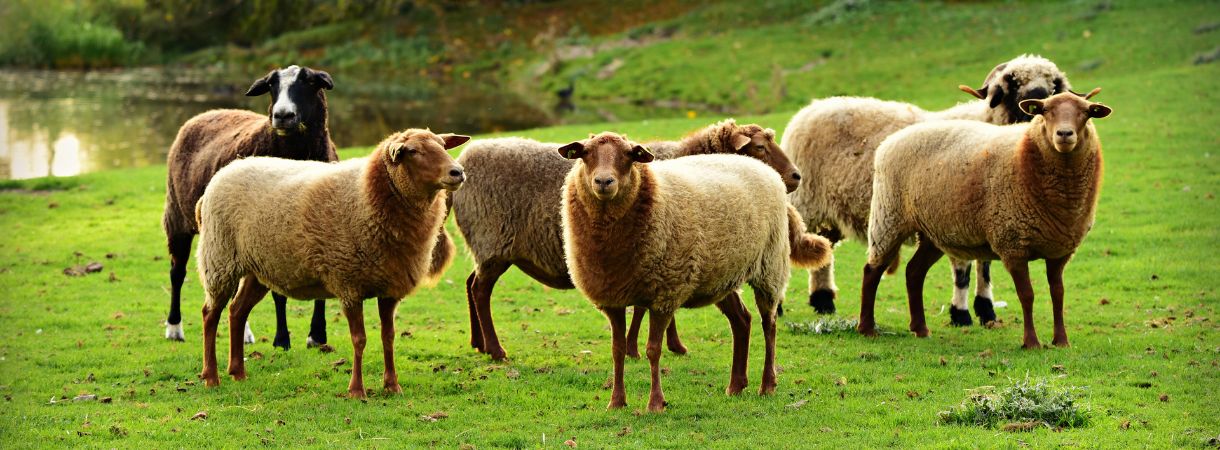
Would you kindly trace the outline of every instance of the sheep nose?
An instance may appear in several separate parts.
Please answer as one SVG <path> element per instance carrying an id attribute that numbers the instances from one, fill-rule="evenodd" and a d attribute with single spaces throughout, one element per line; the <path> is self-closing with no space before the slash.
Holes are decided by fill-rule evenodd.
<path id="1" fill-rule="evenodd" d="M 594 183 L 601 188 L 607 188 L 615 182 L 614 178 L 608 177 L 599 177 L 594 179 Z"/>
<path id="2" fill-rule="evenodd" d="M 288 110 L 278 110 L 273 113 L 273 118 L 281 120 L 289 120 L 293 119 L 296 115 L 294 111 Z"/>
<path id="3" fill-rule="evenodd" d="M 796 181 L 800 181 L 802 178 L 800 172 L 794 172 L 791 174 L 791 178 Z"/>
<path id="4" fill-rule="evenodd" d="M 1046 89 L 1041 87 L 1038 87 L 1031 90 L 1026 97 L 1028 99 L 1044 99 L 1048 97 L 1048 93 Z"/>
<path id="5" fill-rule="evenodd" d="M 1056 134 L 1061 138 L 1067 138 L 1071 137 L 1074 133 L 1074 131 L 1069 129 L 1061 129 L 1056 131 Z"/>
<path id="6" fill-rule="evenodd" d="M 454 168 L 449 171 L 449 175 L 453 177 L 462 177 L 463 175 L 463 171 L 459 169 Z"/>

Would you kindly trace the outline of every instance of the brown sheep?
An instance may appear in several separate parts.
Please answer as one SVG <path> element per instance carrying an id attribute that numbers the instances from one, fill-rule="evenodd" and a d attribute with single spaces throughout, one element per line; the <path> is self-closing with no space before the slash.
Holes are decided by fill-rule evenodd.
<path id="1" fill-rule="evenodd" d="M 275 70 L 253 83 L 245 95 L 250 96 L 272 95 L 266 116 L 243 110 L 213 110 L 197 115 L 183 124 L 167 156 L 168 173 L 166 202 L 162 222 L 170 254 L 171 303 L 166 325 L 166 339 L 184 341 L 180 309 L 181 292 L 193 239 L 198 230 L 194 215 L 196 204 L 215 173 L 236 159 L 253 156 L 268 156 L 299 160 L 338 161 L 328 130 L 328 117 L 325 90 L 334 89 L 333 80 L 327 72 L 294 66 Z M 287 349 L 291 346 L 285 320 L 286 298 L 273 292 L 277 309 L 277 332 L 273 345 Z M 326 343 L 323 304 L 319 299 L 315 304 L 309 343 Z M 246 330 L 246 343 L 254 342 L 253 334 Z"/>
<path id="2" fill-rule="evenodd" d="M 775 357 L 776 309 L 787 285 L 792 245 L 805 235 L 791 233 L 794 218 L 785 198 L 786 188 L 771 168 L 755 159 L 734 155 L 699 155 L 651 163 L 653 155 L 642 146 L 613 133 L 605 133 L 558 148 L 559 156 L 579 160 L 566 177 L 562 193 L 564 246 L 573 284 L 611 321 L 614 374 L 610 409 L 626 406 L 622 365 L 626 352 L 625 307 L 648 308 L 650 327 L 647 352 L 653 378 L 648 411 L 661 412 L 666 407 L 660 384 L 660 341 L 676 310 L 716 304 L 729 320 L 734 335 L 734 354 L 728 394 L 738 394 L 746 385 L 745 369 L 749 335 L 749 317 L 735 291 L 744 283 L 753 286 L 766 342 L 760 394 L 771 394 L 776 386 Z M 808 263 L 825 263 L 830 251 L 828 240 L 816 239 L 815 255 L 806 255 Z"/>
<path id="3" fill-rule="evenodd" d="M 998 126 L 975 121 L 938 121 L 911 126 L 887 138 L 877 149 L 870 218 L 868 260 L 864 270 L 859 331 L 867 335 L 876 334 L 873 311 L 877 287 L 884 269 L 896 255 L 900 244 L 917 235 L 919 244 L 905 271 L 911 321 L 910 329 L 922 338 L 928 335 L 923 309 L 922 288 L 928 269 L 945 253 L 962 260 L 1001 260 L 1011 274 L 1023 312 L 1024 348 L 1040 348 L 1032 317 L 1033 297 L 1027 261 L 1045 258 L 1054 314 L 1054 345 L 1069 345 L 1063 321 L 1063 269 L 1093 225 L 1102 171 L 1102 152 L 1099 137 L 1090 119 L 1107 117 L 1112 109 L 1087 100 L 1096 90 L 1086 96 L 1063 92 L 1044 100 L 1024 100 L 1019 106 L 1035 119 L 1029 124 Z"/>
<path id="4" fill-rule="evenodd" d="M 238 331 L 269 288 L 297 299 L 338 298 L 349 324 L 354 350 L 349 397 L 363 398 L 362 356 L 366 339 L 363 320 L 363 300 L 374 296 L 378 301 L 385 365 L 384 386 L 387 391 L 400 392 L 393 361 L 394 312 L 399 301 L 428 279 L 437 231 L 445 215 L 445 190 L 456 190 L 466 178 L 461 167 L 445 151 L 467 141 L 469 137 L 412 129 L 390 135 L 368 157 L 335 164 L 257 157 L 237 160 L 216 174 L 197 206 L 201 235 L 198 256 L 199 273 L 207 295 L 203 311 L 204 333 L 204 359 L 201 377 L 209 387 L 219 385 L 214 344 L 220 314 L 232 297 L 229 372 L 237 381 L 245 378 L 243 343 Z M 279 222 L 276 217 L 293 217 Z"/>
<path id="5" fill-rule="evenodd" d="M 492 291 L 499 277 L 513 265 L 534 279 L 551 288 L 573 289 L 563 254 L 559 200 L 564 178 L 574 164 L 553 151 L 562 144 L 549 144 L 521 138 L 502 138 L 475 141 L 464 149 L 458 160 L 472 177 L 462 190 L 451 194 L 451 203 L 457 224 L 475 260 L 475 268 L 466 281 L 471 332 L 471 346 L 497 360 L 505 359 L 506 352 L 498 340 L 490 309 Z M 780 174 L 790 191 L 800 183 L 800 174 L 775 143 L 775 132 L 755 124 L 739 125 L 731 118 L 708 126 L 677 142 L 657 142 L 648 144 L 662 159 L 709 153 L 734 153 L 747 155 L 762 160 Z M 669 348 L 678 354 L 686 351 L 676 332 L 676 326 L 670 326 Z M 635 345 L 630 345 L 629 354 L 639 357 Z M 637 330 L 642 316 L 637 314 L 633 330 Z"/>
<path id="6" fill-rule="evenodd" d="M 815 100 L 796 114 L 786 128 L 780 145 L 806 176 L 807 181 L 789 196 L 809 227 L 836 242 L 846 238 L 865 239 L 871 195 L 874 151 L 885 137 L 912 124 L 934 120 L 967 119 L 1002 125 L 1028 121 L 1032 118 L 1021 111 L 1016 104 L 1025 99 L 1037 99 L 1068 91 L 1071 87 L 1066 76 L 1053 62 L 1035 55 L 1022 55 L 992 68 L 980 89 L 962 88 L 979 99 L 961 104 L 943 111 L 926 111 L 912 104 L 859 97 L 838 97 Z M 834 313 L 837 292 L 832 265 L 809 273 L 809 303 L 819 313 Z M 955 326 L 972 324 L 967 305 L 971 261 L 954 261 L 955 288 L 950 315 Z M 996 319 L 987 262 L 978 266 L 979 275 L 974 305 L 975 313 L 983 324 Z"/>

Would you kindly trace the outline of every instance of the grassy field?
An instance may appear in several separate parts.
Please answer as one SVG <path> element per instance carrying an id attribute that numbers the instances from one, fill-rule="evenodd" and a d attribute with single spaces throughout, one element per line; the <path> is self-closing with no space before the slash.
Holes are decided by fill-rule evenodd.
<path id="1" fill-rule="evenodd" d="M 272 348 L 273 308 L 265 303 L 251 317 L 259 342 L 247 348 L 249 379 L 206 390 L 195 378 L 201 367 L 200 290 L 192 268 L 184 292 L 186 343 L 162 339 L 168 296 L 168 263 L 159 223 L 164 195 L 164 167 L 112 171 L 65 179 L 0 183 L 0 440 L 6 448 L 54 446 L 138 447 L 217 446 L 537 447 L 558 447 L 571 438 L 581 447 L 1019 447 L 1204 447 L 1220 434 L 1220 327 L 1217 256 L 1220 245 L 1220 93 L 1220 64 L 1193 65 L 1192 56 L 1220 44 L 1220 31 L 1194 33 L 1195 26 L 1220 20 L 1220 10 L 1212 3 L 1119 4 L 1091 22 L 1079 18 L 1092 4 L 1073 3 L 1067 16 L 1088 24 L 1089 38 L 1042 3 L 1027 11 L 1011 5 L 953 5 L 944 15 L 955 17 L 964 9 L 981 24 L 1003 23 L 1006 12 L 1029 21 L 1005 29 L 1002 43 L 967 39 L 969 31 L 939 26 L 925 34 L 897 15 L 912 7 L 888 5 L 875 15 L 822 25 L 818 34 L 857 36 L 855 51 L 826 66 L 835 76 L 811 72 L 787 83 L 811 95 L 851 93 L 912 101 L 936 109 L 966 99 L 953 86 L 977 83 L 991 66 L 1024 51 L 1045 53 L 1067 70 L 1078 91 L 1103 86 L 1099 99 L 1114 108 L 1114 114 L 1096 124 L 1105 145 L 1106 173 L 1095 228 L 1066 271 L 1067 323 L 1072 348 L 1021 351 L 1019 311 L 1008 276 L 997 272 L 995 293 L 1011 306 L 997 311 L 1005 324 L 995 329 L 948 327 L 949 274 L 944 260 L 932 272 L 927 291 L 931 338 L 918 339 L 905 332 L 907 317 L 901 277 L 889 277 L 880 288 L 877 319 L 884 334 L 872 339 L 848 333 L 812 336 L 788 327 L 816 319 L 805 303 L 806 276 L 794 272 L 778 340 L 779 388 L 773 397 L 756 396 L 763 347 L 755 318 L 747 394 L 725 398 L 731 339 L 726 322 L 714 308 L 684 311 L 677 316 L 690 355 L 662 357 L 668 411 L 644 415 L 648 383 L 646 359 L 627 362 L 628 409 L 608 412 L 609 324 L 577 291 L 548 290 L 514 269 L 501 280 L 494 305 L 499 331 L 511 361 L 498 365 L 470 349 L 463 282 L 472 264 L 463 252 L 436 288 L 422 289 L 400 305 L 396 354 L 403 395 L 353 401 L 344 398 L 352 354 L 345 323 L 331 307 L 330 337 L 335 353 L 304 349 L 310 303 L 289 304 L 295 349 L 285 352 Z M 1088 426 L 1009 433 L 996 429 L 938 424 L 937 413 L 959 404 L 977 386 L 1006 386 L 1027 376 L 1074 388 L 1091 413 Z M 676 138 L 720 117 L 703 117 L 568 126 L 512 133 L 564 143 L 609 128 L 638 139 Z M 767 59 L 788 60 L 798 67 L 822 46 L 778 25 L 761 25 L 706 39 L 765 39 L 787 44 L 764 50 Z M 849 241 L 837 249 L 841 316 L 856 316 L 863 245 Z M 1041 266 L 1033 263 L 1037 326 L 1045 343 L 1051 331 L 1050 302 Z M 781 129 L 797 106 L 783 100 L 772 114 L 737 118 Z M 380 385 L 380 342 L 373 339 L 366 349 L 369 386 Z M 94 260 L 105 265 L 101 273 L 68 278 L 63 269 Z M 742 73 L 764 88 L 768 70 L 765 64 Z M 637 58 L 675 58 L 662 46 L 656 56 L 636 48 Z M 872 21 L 908 23 L 888 34 Z M 1106 62 L 1091 72 L 1079 67 L 1098 57 Z M 341 151 L 343 159 L 365 155 L 368 148 Z M 736 83 L 719 75 L 698 83 Z M 83 393 L 99 400 L 72 400 Z"/>

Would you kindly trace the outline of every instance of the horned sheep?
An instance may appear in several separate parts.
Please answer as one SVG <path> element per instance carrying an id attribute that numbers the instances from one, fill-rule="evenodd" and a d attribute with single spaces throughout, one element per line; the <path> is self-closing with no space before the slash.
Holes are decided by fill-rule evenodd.
<path id="1" fill-rule="evenodd" d="M 385 365 L 384 386 L 387 391 L 400 392 L 393 361 L 394 313 L 399 301 L 428 279 L 437 233 L 446 213 L 444 190 L 456 190 L 466 178 L 463 170 L 445 151 L 467 141 L 469 137 L 412 129 L 390 135 L 366 158 L 330 164 L 269 158 L 248 158 L 233 162 L 214 177 L 196 208 L 202 240 L 198 250 L 198 270 L 207 295 L 203 310 L 204 352 L 202 377 L 208 386 L 218 385 L 215 350 L 216 330 L 221 313 L 232 297 L 229 372 L 237 381 L 246 378 L 242 340 L 237 334 L 255 305 L 269 289 L 300 299 L 338 298 L 349 325 L 354 351 L 349 397 L 363 398 L 362 356 L 366 339 L 363 318 L 363 299 L 373 297 L 378 300 Z"/>
<path id="2" fill-rule="evenodd" d="M 166 325 L 166 339 L 184 340 L 180 309 L 181 293 L 193 239 L 198 230 L 194 215 L 196 204 L 216 172 L 236 159 L 254 156 L 270 156 L 297 160 L 338 161 L 335 146 L 330 139 L 325 90 L 333 89 L 335 83 L 327 72 L 294 66 L 272 71 L 252 84 L 245 96 L 271 95 L 271 99 L 266 116 L 247 111 L 223 109 L 205 112 L 190 119 L 181 127 L 167 157 L 168 165 L 167 193 L 162 225 L 167 237 L 170 256 L 171 302 Z M 286 349 L 291 347 L 286 322 L 286 298 L 273 292 L 277 310 L 277 332 L 273 344 Z M 323 303 L 319 300 L 315 304 L 309 339 L 310 345 L 326 343 Z M 248 344 L 255 340 L 248 327 L 244 336 Z M 277 223 L 285 218 L 270 218 Z"/>
<path id="3" fill-rule="evenodd" d="M 550 144 L 522 138 L 500 138 L 475 141 L 466 147 L 457 159 L 472 177 L 464 188 L 450 195 L 450 199 L 456 222 L 475 261 L 475 267 L 466 282 L 471 332 L 471 346 L 497 360 L 505 358 L 506 353 L 498 338 L 492 318 L 490 302 L 492 292 L 499 277 L 513 265 L 534 279 L 551 288 L 573 289 L 563 254 L 560 203 L 560 195 L 565 177 L 575 163 L 554 153 L 562 144 Z M 788 191 L 794 190 L 801 180 L 801 175 L 776 144 L 774 131 L 755 124 L 740 125 L 729 119 L 705 127 L 678 141 L 653 142 L 647 145 L 659 159 L 668 159 L 697 154 L 726 153 L 743 154 L 763 161 L 780 175 Z M 635 357 L 640 356 L 634 342 L 643 315 L 636 313 L 627 354 Z M 675 325 L 668 331 L 668 347 L 677 354 L 686 352 L 678 337 Z"/>
<path id="4" fill-rule="evenodd" d="M 1091 120 L 1109 116 L 1111 108 L 1087 100 L 1100 90 L 1096 89 L 1086 96 L 1063 92 L 1044 100 L 1023 100 L 1019 107 L 1034 118 L 1030 124 L 998 126 L 975 121 L 942 121 L 913 125 L 887 138 L 877 149 L 868 234 L 868 261 L 864 269 L 859 332 L 869 335 L 876 334 L 873 313 L 876 291 L 881 275 L 903 242 L 917 235 L 919 244 L 906 269 L 906 286 L 911 317 L 910 330 L 922 337 L 928 334 L 923 311 L 922 289 L 928 268 L 944 254 L 963 260 L 1001 260 L 1011 274 L 1023 311 L 1024 348 L 1040 348 L 1032 317 L 1033 295 L 1027 261 L 1045 258 L 1054 316 L 1054 346 L 1069 345 L 1063 319 L 1063 269 L 1093 225 L 1102 171 L 1102 152 L 1099 138 Z"/>
<path id="5" fill-rule="evenodd" d="M 1031 117 L 1020 110 L 1017 103 L 1026 99 L 1039 99 L 1071 89 L 1065 74 L 1052 62 L 1039 56 L 1022 55 L 994 67 L 978 90 L 961 85 L 963 90 L 978 98 L 943 111 L 931 112 L 907 103 L 856 97 L 838 97 L 816 100 L 798 112 L 788 124 L 781 140 L 781 147 L 806 176 L 806 181 L 790 197 L 810 229 L 815 229 L 835 243 L 845 238 L 865 239 L 868 222 L 869 204 L 871 198 L 874 149 L 889 135 L 913 124 L 935 120 L 959 119 L 980 121 L 1000 125 L 1029 121 Z M 820 313 L 834 313 L 836 292 L 832 264 L 809 273 L 809 303 Z M 950 311 L 952 323 L 967 326 L 972 323 L 967 306 L 971 261 L 953 261 L 955 290 Z M 978 265 L 978 278 L 974 309 L 981 323 L 995 320 L 988 263 L 984 262 Z"/>
<path id="6" fill-rule="evenodd" d="M 565 178 L 562 196 L 564 249 L 573 284 L 611 321 L 614 370 L 610 409 L 626 406 L 623 375 L 626 340 L 625 307 L 647 307 L 651 325 L 646 349 L 651 368 L 652 385 L 648 409 L 659 413 L 666 407 L 660 384 L 660 341 L 676 310 L 715 304 L 728 317 L 734 338 L 734 353 L 728 394 L 737 394 L 747 385 L 745 373 L 749 334 L 749 317 L 736 291 L 743 283 L 753 286 L 766 342 L 760 394 L 772 394 L 776 385 L 775 358 L 776 309 L 788 283 L 790 247 L 804 236 L 794 210 L 788 207 L 783 183 L 765 163 L 737 155 L 699 155 L 653 163 L 654 156 L 642 146 L 614 133 L 604 133 L 557 148 L 560 156 L 578 161 Z M 830 252 L 829 242 L 817 239 L 805 263 L 824 264 Z"/>

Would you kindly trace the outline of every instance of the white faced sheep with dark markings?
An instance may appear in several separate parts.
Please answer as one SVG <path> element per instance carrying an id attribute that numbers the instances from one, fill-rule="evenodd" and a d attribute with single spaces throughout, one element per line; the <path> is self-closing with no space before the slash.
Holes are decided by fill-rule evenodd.
<path id="1" fill-rule="evenodd" d="M 254 156 L 268 156 L 299 160 L 338 161 L 328 130 L 328 115 L 325 90 L 333 89 L 334 84 L 329 73 L 293 65 L 286 68 L 272 71 L 252 84 L 246 96 L 271 95 L 267 116 L 243 110 L 213 110 L 195 116 L 182 125 L 167 157 L 168 173 L 166 202 L 162 222 L 170 253 L 171 304 L 166 324 L 166 339 L 184 340 L 180 309 L 181 292 L 193 239 L 198 230 L 194 215 L 196 204 L 215 173 L 235 159 Z M 286 298 L 273 292 L 277 311 L 277 331 L 273 345 L 287 349 L 290 343 L 286 322 Z M 326 343 L 324 311 L 320 299 L 315 305 L 309 338 L 309 344 Z M 247 327 L 244 338 L 248 344 L 254 342 L 254 336 Z M 287 220 L 272 218 L 276 222 Z"/>
<path id="2" fill-rule="evenodd" d="M 792 229 L 795 221 L 786 200 L 784 186 L 771 168 L 755 159 L 736 155 L 699 155 L 651 163 L 653 156 L 642 146 L 613 133 L 604 133 L 557 148 L 560 156 L 578 161 L 566 177 L 562 195 L 564 247 L 572 282 L 611 321 L 614 370 L 610 409 L 627 406 L 622 376 L 626 344 L 625 307 L 647 307 L 650 319 L 647 353 L 651 368 L 652 382 L 648 411 L 661 412 L 666 406 L 660 383 L 661 338 L 678 308 L 692 308 L 716 304 L 729 320 L 735 342 L 728 394 L 737 394 L 747 385 L 745 373 L 749 334 L 748 314 L 735 292 L 743 283 L 753 286 L 766 342 L 760 394 L 772 394 L 776 385 L 775 356 L 776 311 L 788 282 L 791 247 L 803 236 Z M 815 255 L 807 263 L 824 263 L 829 257 L 829 242 L 818 238 Z"/>
<path id="3" fill-rule="evenodd" d="M 1063 321 L 1063 269 L 1093 225 L 1102 171 L 1102 152 L 1099 137 L 1090 119 L 1107 117 L 1112 109 L 1086 100 L 1099 90 L 1085 96 L 1065 92 L 1043 100 L 1024 100 L 1020 107 L 1035 118 L 1030 124 L 998 126 L 975 121 L 938 121 L 911 126 L 887 138 L 877 149 L 869 229 L 868 261 L 864 269 L 859 332 L 868 335 L 876 334 L 873 313 L 876 291 L 885 267 L 896 257 L 900 244 L 917 235 L 919 245 L 906 268 L 906 286 L 911 317 L 910 328 L 920 338 L 928 335 L 923 312 L 922 289 L 927 270 L 944 254 L 963 260 L 1001 260 L 1012 276 L 1023 313 L 1024 348 L 1040 348 L 1032 317 L 1033 295 L 1027 261 L 1045 258 L 1054 316 L 1054 345 L 1069 345 Z"/>
<path id="4" fill-rule="evenodd" d="M 377 297 L 385 362 L 384 388 L 391 392 L 400 392 L 393 361 L 394 312 L 399 301 L 429 278 L 437 231 L 447 211 L 442 191 L 458 189 L 465 178 L 461 167 L 445 151 L 468 141 L 469 137 L 412 129 L 390 135 L 368 157 L 334 164 L 267 158 L 248 158 L 233 162 L 215 176 L 196 208 L 201 233 L 197 267 L 207 295 L 203 310 L 204 352 L 202 376 L 207 386 L 219 385 L 214 342 L 221 312 L 232 299 L 229 374 L 238 381 L 245 378 L 243 343 L 237 332 L 268 288 L 297 299 L 338 298 L 349 324 L 354 350 L 349 397 L 364 398 L 362 360 L 365 341 L 363 299 Z M 289 216 L 293 220 L 272 220 Z"/>
<path id="5" fill-rule="evenodd" d="M 789 196 L 811 230 L 816 230 L 834 242 L 847 238 L 865 239 L 871 198 L 874 150 L 887 136 L 912 124 L 935 120 L 958 119 L 974 120 L 1001 125 L 1028 121 L 1032 118 L 1016 106 L 1021 100 L 1042 98 L 1071 89 L 1067 77 L 1050 61 L 1037 56 L 1023 55 L 994 67 L 980 89 L 961 88 L 979 98 L 940 112 L 931 112 L 907 103 L 855 97 L 838 97 L 816 100 L 801 110 L 792 118 L 784 132 L 780 145 L 805 175 L 805 183 Z M 809 303 L 820 313 L 834 313 L 837 288 L 834 282 L 833 263 L 810 273 Z M 955 287 L 950 314 L 953 325 L 968 325 L 972 322 L 967 306 L 971 261 L 953 261 Z M 993 307 L 988 262 L 980 263 L 974 309 L 981 323 L 986 323 L 996 319 Z"/>
<path id="6" fill-rule="evenodd" d="M 575 164 L 554 152 L 560 145 L 519 138 L 500 138 L 474 141 L 464 149 L 458 159 L 472 179 L 462 189 L 449 195 L 457 224 L 475 261 L 475 268 L 466 281 L 471 332 L 471 346 L 497 360 L 505 358 L 506 353 L 497 336 L 491 313 L 491 294 L 499 277 L 514 265 L 532 278 L 551 288 L 573 289 L 563 255 L 560 204 L 560 194 L 565 176 Z M 775 132 L 755 124 L 740 125 L 729 119 L 705 127 L 678 141 L 655 142 L 647 144 L 661 160 L 698 154 L 731 153 L 746 155 L 763 161 L 780 175 L 788 191 L 800 184 L 800 174 L 774 141 Z M 637 312 L 631 331 L 632 341 L 628 347 L 628 355 L 638 358 L 639 352 L 634 342 L 643 316 Z M 667 334 L 669 348 L 676 353 L 686 353 L 673 324 Z"/>

